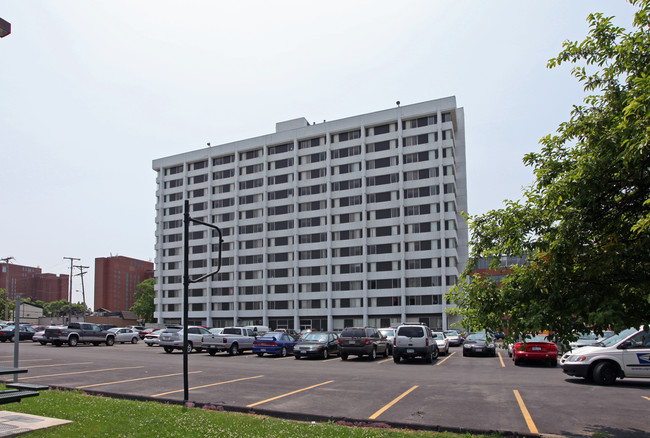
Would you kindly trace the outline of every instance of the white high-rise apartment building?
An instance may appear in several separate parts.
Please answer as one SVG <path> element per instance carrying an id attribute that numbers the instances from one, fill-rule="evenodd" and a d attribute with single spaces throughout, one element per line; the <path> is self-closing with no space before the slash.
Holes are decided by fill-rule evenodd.
<path id="1" fill-rule="evenodd" d="M 264 325 L 274 328 L 340 329 L 350 326 L 387 326 L 405 321 L 425 321 L 430 327 L 447 329 L 452 322 L 444 312 L 447 306 L 443 296 L 455 282 L 467 259 L 467 226 L 460 212 L 467 211 L 464 123 L 463 109 L 457 107 L 455 97 L 450 97 L 312 125 L 303 118 L 277 123 L 275 133 L 154 160 L 153 169 L 157 172 L 156 259 L 156 316 L 161 323 L 180 323 L 183 312 L 183 205 L 188 198 L 192 218 L 220 226 L 224 236 L 221 271 L 214 278 L 190 285 L 188 323 L 219 327 L 234 325 Z M 191 225 L 189 240 L 189 272 L 194 277 L 214 271 L 218 256 L 218 236 L 205 226 Z"/>

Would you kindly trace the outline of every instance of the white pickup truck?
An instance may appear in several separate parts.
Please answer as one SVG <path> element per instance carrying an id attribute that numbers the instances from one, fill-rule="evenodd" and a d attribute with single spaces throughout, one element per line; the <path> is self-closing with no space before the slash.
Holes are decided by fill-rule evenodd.
<path id="1" fill-rule="evenodd" d="M 203 348 L 207 349 L 208 353 L 213 356 L 218 352 L 222 352 L 226 351 L 231 355 L 237 355 L 242 352 L 248 350 L 252 350 L 253 344 L 256 338 L 257 333 L 252 328 L 242 327 L 227 327 L 219 334 L 203 335 Z"/>
<path id="2" fill-rule="evenodd" d="M 619 378 L 650 378 L 650 332 L 632 328 L 605 339 L 592 346 L 588 346 L 575 349 L 564 354 L 561 359 L 561 366 L 564 372 L 570 376 L 581 377 L 601 385 L 611 385 Z"/>

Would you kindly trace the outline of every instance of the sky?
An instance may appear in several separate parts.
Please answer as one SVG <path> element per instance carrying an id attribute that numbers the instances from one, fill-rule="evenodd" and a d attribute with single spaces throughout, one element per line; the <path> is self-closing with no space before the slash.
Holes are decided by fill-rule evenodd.
<path id="1" fill-rule="evenodd" d="M 475 215 L 503 207 L 503 200 L 521 200 L 523 189 L 534 181 L 532 171 L 522 163 L 525 154 L 539 150 L 539 140 L 557 129 L 584 96 L 581 84 L 571 75 L 571 64 L 548 70 L 547 61 L 561 52 L 563 41 L 582 41 L 588 32 L 587 16 L 594 11 L 614 17 L 615 24 L 631 30 L 634 7 L 622 0 L 471 1 L 467 0 L 357 1 L 272 1 L 60 0 L 2 0 L 0 17 L 12 24 L 12 32 L 0 42 L 0 258 L 13 257 L 12 263 L 39 267 L 46 273 L 69 274 L 71 256 L 89 268 L 84 283 L 88 305 L 94 307 L 94 258 L 116 255 L 154 261 L 156 186 L 152 160 L 206 147 L 273 133 L 277 122 L 304 117 L 310 122 L 328 121 L 393 108 L 399 99 L 401 106 L 454 95 L 465 113 L 468 198 L 468 214 Z M 73 302 L 81 301 L 81 285 L 79 276 L 73 278 Z"/>

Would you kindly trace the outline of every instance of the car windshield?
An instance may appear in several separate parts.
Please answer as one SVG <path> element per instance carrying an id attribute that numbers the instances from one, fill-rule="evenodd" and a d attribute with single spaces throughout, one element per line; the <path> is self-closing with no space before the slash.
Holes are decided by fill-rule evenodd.
<path id="1" fill-rule="evenodd" d="M 454 331 L 447 331 L 443 333 L 447 336 L 458 336 L 458 333 Z"/>
<path id="2" fill-rule="evenodd" d="M 280 332 L 269 332 L 267 333 L 266 333 L 262 336 L 259 338 L 272 338 L 281 339 L 281 336 L 284 334 Z"/>
<path id="3" fill-rule="evenodd" d="M 342 332 L 341 337 L 364 337 L 366 336 L 365 331 L 364 329 L 346 329 Z"/>
<path id="4" fill-rule="evenodd" d="M 324 333 L 309 333 L 302 339 L 306 341 L 319 342 L 326 342 L 328 337 L 328 335 Z"/>
<path id="5" fill-rule="evenodd" d="M 630 328 L 618 334 L 616 334 L 610 337 L 605 339 L 596 345 L 600 345 L 606 347 L 612 346 L 634 334 L 639 330 L 635 328 Z"/>
<path id="6" fill-rule="evenodd" d="M 118 328 L 111 328 L 107 330 L 107 331 L 115 333 L 116 332 L 120 329 Z"/>
<path id="7" fill-rule="evenodd" d="M 392 336 L 394 336 L 395 331 L 392 329 L 380 329 L 379 331 L 385 336 L 387 337 Z"/>
<path id="8" fill-rule="evenodd" d="M 176 333 L 181 331 L 183 329 L 179 328 L 168 328 L 164 330 L 166 331 L 164 332 L 169 333 Z"/>
<path id="9" fill-rule="evenodd" d="M 483 333 L 472 333 L 467 336 L 466 340 L 486 340 L 486 335 Z"/>
<path id="10" fill-rule="evenodd" d="M 445 339 L 445 336 L 443 332 L 433 332 L 433 337 L 436 339 Z"/>
<path id="11" fill-rule="evenodd" d="M 593 332 L 591 333 L 583 334 L 585 333 L 580 334 L 578 340 L 596 340 L 597 338 L 597 337 Z"/>
<path id="12" fill-rule="evenodd" d="M 410 337 L 420 337 L 424 336 L 424 332 L 423 327 L 416 326 L 412 327 L 410 326 L 406 326 L 408 327 L 400 327 L 398 330 L 398 336 Z"/>

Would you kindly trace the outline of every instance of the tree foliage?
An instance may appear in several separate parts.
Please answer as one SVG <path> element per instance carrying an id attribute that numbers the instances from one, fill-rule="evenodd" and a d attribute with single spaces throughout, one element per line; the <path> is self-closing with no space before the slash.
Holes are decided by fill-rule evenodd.
<path id="1" fill-rule="evenodd" d="M 135 301 L 133 306 L 129 309 L 132 311 L 141 319 L 146 323 L 149 322 L 154 322 L 154 315 L 155 307 L 154 303 L 155 293 L 155 278 L 150 278 L 137 285 L 137 290 L 134 297 Z"/>
<path id="2" fill-rule="evenodd" d="M 637 8 L 633 31 L 627 31 L 613 24 L 613 18 L 597 13 L 589 15 L 590 32 L 583 42 L 565 42 L 559 55 L 548 62 L 549 69 L 565 63 L 573 64 L 572 74 L 583 84 L 587 95 L 582 105 L 574 105 L 570 120 L 560 125 L 556 134 L 541 139 L 541 151 L 524 156 L 524 163 L 534 169 L 535 181 L 525 189 L 521 202 L 506 201 L 505 207 L 468 219 L 472 235 L 470 258 L 457 286 L 446 297 L 455 303 L 466 327 L 500 331 L 504 315 L 508 319 L 509 341 L 519 335 L 549 330 L 565 341 L 576 331 L 613 329 L 618 330 L 648 322 L 650 309 L 650 0 L 630 0 Z M 472 271 L 481 257 L 492 260 L 494 268 L 505 255 L 526 256 L 529 263 L 518 267 L 498 285 L 489 279 L 472 277 Z"/>

